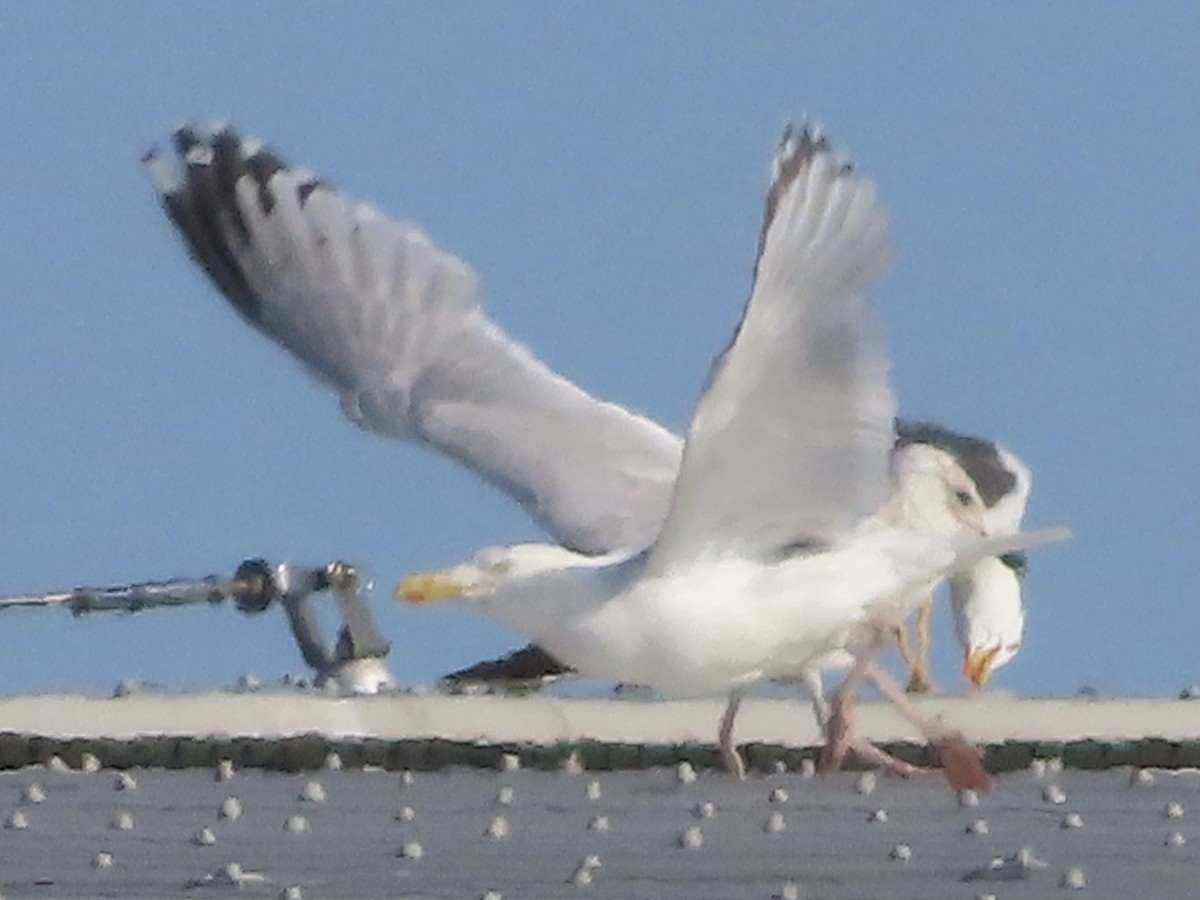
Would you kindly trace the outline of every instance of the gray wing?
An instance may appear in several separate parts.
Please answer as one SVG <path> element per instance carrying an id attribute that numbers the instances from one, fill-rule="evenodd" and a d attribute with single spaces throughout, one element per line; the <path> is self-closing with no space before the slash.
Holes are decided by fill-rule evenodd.
<path id="1" fill-rule="evenodd" d="M 883 505 L 889 487 L 888 454 L 893 442 L 894 405 L 880 328 L 868 304 L 866 288 L 882 271 L 891 255 L 885 216 L 876 204 L 873 187 L 831 153 L 826 143 L 806 130 L 797 138 L 786 132 L 776 154 L 775 175 L 768 196 L 752 293 L 730 348 L 717 360 L 690 427 L 670 512 L 647 564 L 650 572 L 661 572 L 710 552 L 768 558 L 793 547 L 831 540 Z"/>
<path id="2" fill-rule="evenodd" d="M 245 319 L 292 354 L 339 395 L 343 411 L 356 425 L 391 436 L 423 442 L 468 466 L 517 499 L 556 540 L 585 553 L 647 547 L 661 527 L 679 462 L 680 440 L 649 419 L 593 397 L 550 370 L 485 316 L 475 275 L 461 260 L 439 249 L 415 226 L 394 221 L 367 204 L 356 202 L 310 174 L 291 168 L 272 152 L 225 127 L 213 131 L 184 126 L 174 136 L 175 161 L 152 151 L 143 159 L 190 254 Z"/>

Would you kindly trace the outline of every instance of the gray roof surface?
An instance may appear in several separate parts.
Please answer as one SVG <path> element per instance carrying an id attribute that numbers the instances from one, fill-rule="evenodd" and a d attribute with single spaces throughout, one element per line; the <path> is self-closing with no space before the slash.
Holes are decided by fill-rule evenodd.
<path id="1" fill-rule="evenodd" d="M 707 769 L 691 784 L 680 783 L 673 768 L 571 775 L 562 772 L 465 770 L 414 773 L 407 786 L 401 773 L 348 769 L 292 774 L 245 770 L 222 784 L 210 769 L 134 769 L 134 789 L 116 790 L 117 773 L 108 768 L 91 774 L 40 766 L 0 773 L 0 815 L 24 814 L 29 827 L 0 831 L 0 889 L 6 897 L 204 897 L 236 890 L 228 886 L 184 887 L 234 860 L 269 880 L 242 886 L 239 896 L 272 897 L 297 884 L 304 898 L 479 898 L 493 890 L 506 900 L 565 897 L 767 899 L 793 881 L 802 898 L 1023 898 L 1060 894 L 1059 881 L 1070 867 L 1083 869 L 1089 897 L 1188 897 L 1200 887 L 1200 773 L 1159 771 L 1139 782 L 1127 770 L 1006 773 L 976 808 L 963 806 L 938 777 L 907 781 L 881 777 L 870 795 L 858 793 L 856 772 L 811 778 L 795 772 L 755 777 L 741 784 Z M 1049 864 L 1024 880 L 967 883 L 963 875 L 1027 846 Z M 579 888 L 569 880 L 587 854 L 601 858 L 590 885 Z M 245 813 L 238 819 L 218 821 L 218 807 L 229 794 L 239 797 Z M 325 788 L 325 803 L 299 800 L 304 784 L 315 779 Z M 680 848 L 678 839 L 692 825 L 700 828 L 702 847 Z M 505 817 L 510 831 L 502 840 L 484 834 L 497 814 Z M 309 830 L 295 835 L 283 827 L 293 814 L 307 817 Z M 191 836 L 207 825 L 216 836 L 212 846 L 195 846 Z M 1054 805 L 1042 796 L 1051 782 L 1065 791 L 1066 802 Z M 401 846 L 416 841 L 424 851 L 419 861 L 398 856 Z M 786 828 L 771 835 L 763 827 L 773 812 L 782 814 Z M 699 819 L 692 811 L 703 800 L 716 805 L 715 818 Z M 134 818 L 130 830 L 112 828 L 113 817 L 123 810 Z M 34 781 L 44 789 L 44 803 L 21 799 Z M 898 843 L 912 849 L 907 863 L 888 857 Z M 988 822 L 988 834 L 968 834 L 966 826 L 979 818 Z M 1067 812 L 1079 813 L 1083 828 L 1060 827 Z M 608 831 L 588 830 L 594 816 L 607 816 Z M 93 867 L 99 852 L 111 853 L 112 868 Z M 1182 818 L 1168 818 L 1164 811 L 1171 801 L 1181 804 Z M 512 803 L 496 803 L 503 786 L 512 787 Z M 878 808 L 887 811 L 887 823 L 867 821 Z M 589 800 L 587 785 L 598 781 L 600 797 Z M 1185 838 L 1181 846 L 1166 845 L 1171 831 Z M 775 788 L 784 788 L 787 799 L 768 800 Z M 404 806 L 412 808 L 412 821 L 402 821 Z"/>

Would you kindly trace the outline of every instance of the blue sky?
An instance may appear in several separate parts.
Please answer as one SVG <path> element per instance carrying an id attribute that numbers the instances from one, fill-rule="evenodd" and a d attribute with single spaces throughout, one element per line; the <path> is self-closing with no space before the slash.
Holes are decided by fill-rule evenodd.
<path id="1" fill-rule="evenodd" d="M 6 4 L 0 11 L 0 308 L 3 312 L 0 594 L 232 570 L 246 556 L 314 562 L 351 558 L 379 584 L 372 599 L 401 680 L 421 682 L 520 640 L 461 610 L 401 610 L 388 599 L 397 576 L 539 534 L 511 501 L 442 458 L 357 431 L 286 354 L 246 328 L 188 262 L 136 161 L 185 118 L 225 118 L 350 192 L 423 227 L 482 274 L 492 316 L 555 367 L 596 393 L 684 429 L 711 357 L 726 343 L 746 295 L 770 149 L 785 118 L 812 116 L 874 177 L 892 214 L 898 261 L 877 289 L 903 412 L 999 439 L 1031 464 L 1036 482 L 1027 524 L 1072 526 L 1074 542 L 1035 553 L 1028 583 L 1029 626 L 1024 652 L 996 681 L 1026 694 L 1067 694 L 1086 684 L 1119 694 L 1171 694 L 1200 679 L 1200 21 L 1195 3 L 350 4 L 333 15 L 324 4 Z M 63 612 L 25 611 L 1 615 L 0 692 L 107 688 L 132 676 L 178 688 L 228 684 L 245 671 L 269 678 L 301 667 L 278 610 L 251 621 L 224 607 L 73 620 Z M 944 684 L 959 691 L 958 660 L 941 610 L 935 667 Z"/>

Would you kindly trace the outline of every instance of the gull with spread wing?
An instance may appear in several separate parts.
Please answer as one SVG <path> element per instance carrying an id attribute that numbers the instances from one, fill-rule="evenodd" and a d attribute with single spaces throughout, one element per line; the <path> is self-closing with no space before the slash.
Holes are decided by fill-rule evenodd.
<path id="1" fill-rule="evenodd" d="M 680 462 L 680 440 L 648 419 L 595 399 L 545 367 L 484 316 L 475 277 L 462 262 L 435 247 L 417 228 L 390 220 L 367 205 L 354 203 L 315 176 L 290 168 L 258 142 L 243 141 L 229 128 L 186 128 L 174 136 L 183 171 L 153 152 L 145 157 L 167 210 L 200 264 L 246 320 L 288 349 L 339 393 L 344 413 L 359 425 L 388 435 L 422 441 L 475 469 L 517 498 L 562 545 L 492 554 L 488 575 L 508 574 L 504 593 L 517 597 L 523 575 L 597 576 L 601 596 L 652 562 L 670 561 L 695 535 L 685 516 L 660 536 Z M 874 230 L 871 266 L 883 263 L 882 222 L 862 181 L 841 170 L 824 145 L 807 135 L 783 143 L 762 235 L 757 286 L 779 295 L 781 282 L 812 276 L 816 295 L 847 273 L 817 258 L 790 267 L 788 242 L 809 241 L 808 252 L 846 242 L 842 217 L 857 203 Z M 809 520 L 782 526 L 800 536 L 783 540 L 779 528 L 724 546 L 728 556 L 775 544 L 767 560 L 741 556 L 762 570 L 788 568 L 787 562 L 826 557 L 819 520 L 825 510 L 810 510 Z M 772 367 L 790 378 L 804 367 L 777 353 L 736 368 L 744 384 L 772 382 Z M 874 424 L 888 423 L 869 443 L 890 446 L 890 397 L 881 352 L 873 362 L 884 389 L 876 395 Z M 737 418 L 737 389 L 723 389 L 719 370 L 705 402 L 722 417 Z M 811 408 L 816 427 L 833 412 L 821 403 L 789 406 L 791 424 L 804 422 Z M 814 157 L 830 185 L 853 185 L 855 190 L 797 191 L 812 174 Z M 864 497 L 888 481 L 885 462 L 864 468 Z M 844 527 L 872 506 L 853 501 L 823 524 Z M 768 300 L 754 300 L 723 369 L 736 362 L 755 305 L 768 306 Z M 857 466 L 831 443 L 821 458 L 857 471 Z M 710 679 L 670 686 L 691 694 L 711 690 Z M 734 682 L 774 669 L 776 662 L 766 657 Z M 840 207 L 803 209 L 840 193 Z M 958 560 L 1012 545 L 979 545 Z M 705 464 L 720 463 L 722 440 L 716 440 Z M 753 502 L 734 502 L 733 519 L 756 507 Z M 811 340 L 804 351 L 818 363 L 822 354 Z M 804 490 L 823 480 L 811 468 Z M 836 338 L 825 356 L 839 356 Z M 841 337 L 858 338 L 843 326 Z M 823 374 L 839 375 L 836 364 Z"/>
<path id="2" fill-rule="evenodd" d="M 1025 620 L 1022 585 L 1026 554 L 1017 551 L 998 557 L 985 557 L 968 570 L 951 576 L 949 594 L 957 635 L 964 652 L 963 672 L 969 683 L 981 689 L 994 671 L 1010 662 L 1021 649 Z M 896 447 L 923 442 L 951 454 L 973 483 L 983 505 L 983 518 L 988 535 L 1012 534 L 1019 530 L 1032 485 L 1031 472 L 1014 454 L 992 442 L 961 434 L 931 423 L 896 420 Z M 530 689 L 577 673 L 534 643 L 499 658 L 486 660 L 448 674 L 443 680 L 450 685 L 518 685 Z M 911 674 L 908 691 L 925 692 L 933 685 L 928 674 L 929 628 L 933 604 L 932 593 L 919 609 L 917 655 L 911 652 L 905 627 L 900 628 L 899 645 Z M 854 658 L 843 650 L 822 657 L 792 679 L 808 694 L 817 722 L 823 726 L 829 715 L 820 671 L 848 669 Z M 731 696 L 719 728 L 718 746 L 727 769 L 738 778 L 744 776 L 745 765 L 734 744 L 733 729 L 743 693 L 737 690 Z M 901 775 L 915 774 L 917 769 L 860 740 L 854 749 L 864 761 L 873 762 Z"/>
<path id="3" fill-rule="evenodd" d="M 451 597 L 534 636 L 545 649 L 586 674 L 645 684 L 674 695 L 739 690 L 760 680 L 801 671 L 832 651 L 847 650 L 858 658 L 830 713 L 826 762 L 835 767 L 849 745 L 849 704 L 857 679 L 868 673 L 939 750 L 948 776 L 956 786 L 985 786 L 983 766 L 956 733 L 918 716 L 895 686 L 871 665 L 871 658 L 939 580 L 984 558 L 1066 536 L 1061 531 L 988 538 L 977 491 L 952 457 L 935 447 L 915 443 L 893 450 L 894 407 L 882 337 L 865 293 L 890 256 L 885 220 L 870 186 L 807 130 L 797 136 L 786 134 L 777 151 L 750 299 L 730 346 L 716 361 L 690 427 L 666 520 L 652 546 L 642 551 L 588 558 L 560 546 L 530 545 L 491 549 L 450 570 L 405 578 L 397 592 L 415 602 Z"/>

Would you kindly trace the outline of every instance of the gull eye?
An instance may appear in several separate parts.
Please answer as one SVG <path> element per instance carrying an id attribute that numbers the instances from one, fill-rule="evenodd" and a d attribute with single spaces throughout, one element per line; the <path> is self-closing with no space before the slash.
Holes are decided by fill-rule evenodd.
<path id="1" fill-rule="evenodd" d="M 503 548 L 485 548 L 476 555 L 475 565 L 482 570 L 499 574 L 505 574 L 511 568 L 512 564 Z"/>
<path id="2" fill-rule="evenodd" d="M 954 497 L 957 503 L 962 507 L 967 507 L 971 505 L 973 499 L 969 492 L 962 490 L 958 490 L 954 492 Z"/>

